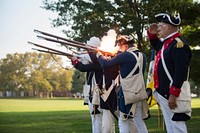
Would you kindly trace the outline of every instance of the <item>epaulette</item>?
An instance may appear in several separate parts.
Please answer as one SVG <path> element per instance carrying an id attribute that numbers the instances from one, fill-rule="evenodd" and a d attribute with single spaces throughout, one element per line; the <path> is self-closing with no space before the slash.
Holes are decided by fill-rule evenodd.
<path id="1" fill-rule="evenodd" d="M 184 44 L 182 40 L 179 40 L 181 39 L 177 37 L 177 38 L 174 39 L 178 42 L 177 43 L 175 46 L 177 48 L 181 48 L 185 45 Z"/>

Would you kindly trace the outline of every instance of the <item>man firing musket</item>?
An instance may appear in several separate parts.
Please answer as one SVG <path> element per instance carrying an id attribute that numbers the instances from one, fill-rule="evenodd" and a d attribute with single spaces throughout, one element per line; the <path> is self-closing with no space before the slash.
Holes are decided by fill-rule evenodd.
<path id="1" fill-rule="evenodd" d="M 91 61 L 89 64 L 85 64 L 85 65 L 76 58 L 72 58 L 72 63 L 76 69 L 77 69 L 83 72 L 87 72 L 87 78 L 85 78 L 89 81 L 85 86 L 84 84 L 85 88 L 88 84 L 90 88 L 91 88 L 89 102 L 90 106 L 91 104 L 97 109 L 93 109 L 97 111 L 94 111 L 92 116 L 91 116 L 95 124 L 95 119 L 100 119 L 99 116 L 101 115 L 102 117 L 102 124 L 100 130 L 94 130 L 92 131 L 96 133 L 101 132 L 115 132 L 115 119 L 118 120 L 118 116 L 115 113 L 117 109 L 117 96 L 114 87 L 115 86 L 113 82 L 116 78 L 118 74 L 118 66 L 110 68 L 111 69 L 103 69 L 97 59 L 96 55 L 96 51 L 93 51 L 89 53 L 89 54 Z M 91 40 L 98 40 L 97 38 L 93 37 L 86 43 L 89 45 L 93 45 L 100 46 L 100 48 L 102 48 L 105 40 L 107 40 L 105 46 L 108 50 L 110 44 L 115 45 L 116 36 L 115 35 L 113 43 L 107 41 L 109 40 L 113 40 L 110 38 L 106 39 L 106 37 L 102 37 L 102 42 L 96 43 Z M 106 92 L 110 90 L 107 98 L 106 100 L 101 97 L 100 91 L 108 93 Z M 99 106 L 101 110 L 101 114 L 100 114 L 94 115 L 98 112 Z M 96 123 L 94 127 L 98 128 L 98 124 Z M 110 87 L 111 88 L 113 89 L 111 91 Z M 102 91 L 105 90 L 107 91 Z"/>
<path id="2" fill-rule="evenodd" d="M 117 54 L 118 49 L 116 46 L 115 50 L 112 49 L 114 48 L 109 48 L 108 45 L 106 47 L 102 47 L 106 45 L 101 45 L 101 47 L 94 46 L 92 45 L 85 44 L 80 42 L 68 39 L 58 36 L 45 32 L 38 30 L 34 29 L 34 33 L 35 32 L 39 34 L 41 34 L 44 36 L 38 35 L 37 36 L 38 38 L 44 40 L 52 42 L 62 44 L 60 45 L 67 47 L 65 48 L 74 47 L 77 49 L 81 49 L 85 50 L 84 54 L 81 52 L 76 51 L 72 50 L 70 50 L 71 52 L 69 53 L 60 51 L 52 48 L 46 47 L 42 45 L 31 42 L 27 42 L 30 44 L 33 44 L 34 46 L 39 47 L 44 49 L 46 50 L 38 49 L 32 49 L 37 51 L 46 53 L 51 54 L 51 55 L 54 59 L 57 62 L 53 56 L 52 54 L 61 55 L 68 57 L 70 60 L 71 58 L 71 57 L 75 56 L 83 62 L 87 63 L 89 61 L 86 59 L 89 59 L 88 56 L 87 52 L 102 51 L 100 52 L 107 56 L 114 56 L 116 52 Z M 109 52 L 112 51 L 115 51 L 113 52 Z M 103 37 L 102 39 L 104 39 Z M 108 51 L 109 49 L 110 51 Z"/>

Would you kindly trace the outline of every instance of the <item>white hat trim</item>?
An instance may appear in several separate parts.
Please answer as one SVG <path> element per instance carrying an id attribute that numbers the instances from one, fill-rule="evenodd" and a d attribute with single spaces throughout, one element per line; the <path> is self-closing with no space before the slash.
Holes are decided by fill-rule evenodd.
<path id="1" fill-rule="evenodd" d="M 179 23 L 177 24 L 175 24 L 175 23 L 171 21 L 171 19 L 169 15 L 165 13 L 161 13 L 156 15 L 155 16 L 155 17 L 162 16 L 162 15 L 167 16 L 169 21 L 170 21 L 171 24 L 179 26 L 177 25 L 180 25 L 181 21 L 179 13 L 178 16 L 174 19 L 179 19 Z"/>

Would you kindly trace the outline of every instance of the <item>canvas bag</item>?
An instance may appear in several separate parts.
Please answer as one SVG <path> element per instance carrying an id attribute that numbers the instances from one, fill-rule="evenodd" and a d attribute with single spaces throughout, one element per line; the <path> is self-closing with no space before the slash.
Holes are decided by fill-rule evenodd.
<path id="1" fill-rule="evenodd" d="M 174 109 L 172 109 L 172 112 L 177 113 L 187 113 L 190 117 L 191 115 L 191 94 L 190 85 L 188 80 L 189 74 L 189 68 L 188 71 L 187 80 L 185 81 L 184 82 L 181 88 L 181 92 L 178 98 L 177 99 L 177 107 Z M 163 55 L 164 47 L 164 45 L 161 50 L 161 59 L 163 67 L 170 81 L 170 87 L 172 84 L 173 80 L 166 66 Z"/>
<path id="2" fill-rule="evenodd" d="M 83 85 L 83 89 L 84 103 L 87 104 L 88 104 L 89 100 L 90 87 L 91 86 L 87 84 L 87 80 L 88 81 L 91 74 L 89 74 L 88 79 L 85 80 L 85 84 Z"/>
<path id="3" fill-rule="evenodd" d="M 92 100 L 92 104 L 95 105 L 100 105 L 100 89 L 97 83 L 96 84 L 95 73 L 92 78 L 92 98 L 93 96 Z"/>
<path id="4" fill-rule="evenodd" d="M 120 75 L 120 79 L 123 92 L 124 95 L 125 105 L 129 104 L 136 103 L 139 101 L 146 99 L 148 97 L 146 92 L 144 80 L 142 70 L 143 59 L 141 53 L 139 53 L 139 57 L 137 57 L 137 55 L 133 52 L 129 52 L 132 53 L 135 57 L 137 62 L 135 66 L 131 72 L 129 73 L 127 77 L 123 78 Z M 135 75 L 133 75 L 137 69 L 139 65 L 139 73 Z"/>
<path id="5" fill-rule="evenodd" d="M 85 84 L 83 86 L 83 93 L 84 99 L 84 103 L 87 104 L 89 100 L 89 96 L 90 86 L 91 85 Z"/>

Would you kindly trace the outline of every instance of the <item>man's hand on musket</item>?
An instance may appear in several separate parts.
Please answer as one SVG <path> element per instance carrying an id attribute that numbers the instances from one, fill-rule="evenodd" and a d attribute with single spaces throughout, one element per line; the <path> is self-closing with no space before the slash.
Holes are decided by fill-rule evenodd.
<path id="1" fill-rule="evenodd" d="M 79 62 L 81 61 L 76 57 L 74 55 L 72 58 L 71 56 L 71 61 L 73 66 L 74 66 Z"/>
<path id="2" fill-rule="evenodd" d="M 103 55 L 99 50 L 96 55 L 97 59 L 98 57 Z"/>

